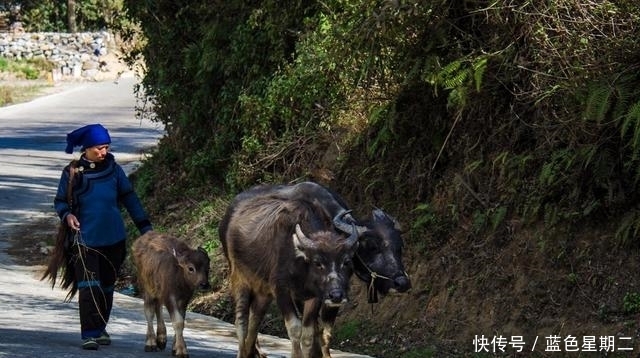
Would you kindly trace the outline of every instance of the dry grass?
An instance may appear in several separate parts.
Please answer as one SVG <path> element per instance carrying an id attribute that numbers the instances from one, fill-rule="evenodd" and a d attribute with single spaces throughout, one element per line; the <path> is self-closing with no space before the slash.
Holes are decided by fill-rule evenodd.
<path id="1" fill-rule="evenodd" d="M 20 103 L 27 102 L 49 92 L 52 86 L 42 81 L 33 81 L 33 84 L 19 85 L 0 85 L 0 106 L 5 106 Z"/>

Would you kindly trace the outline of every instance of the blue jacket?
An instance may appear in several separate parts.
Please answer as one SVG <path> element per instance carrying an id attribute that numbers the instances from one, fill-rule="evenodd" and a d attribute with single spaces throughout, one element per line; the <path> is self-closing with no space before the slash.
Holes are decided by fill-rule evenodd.
<path id="1" fill-rule="evenodd" d="M 90 163 L 82 156 L 78 162 L 78 171 L 74 177 L 72 209 L 67 203 L 67 188 L 70 171 L 70 164 L 63 169 L 54 201 L 54 209 L 64 223 L 67 215 L 73 211 L 80 223 L 80 238 L 85 245 L 92 247 L 98 247 L 112 245 L 126 239 L 126 233 L 124 221 L 121 214 L 120 205 L 124 206 L 141 234 L 151 230 L 152 226 L 144 209 L 129 180 L 121 166 L 117 164 L 113 156 L 110 152 L 102 163 Z"/>

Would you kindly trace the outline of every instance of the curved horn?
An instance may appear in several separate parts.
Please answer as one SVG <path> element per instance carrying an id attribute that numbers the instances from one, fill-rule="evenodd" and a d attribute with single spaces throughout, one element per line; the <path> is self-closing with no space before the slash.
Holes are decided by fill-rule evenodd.
<path id="1" fill-rule="evenodd" d="M 294 243 L 298 246 L 302 246 L 304 248 L 314 248 L 316 247 L 316 243 L 312 240 L 311 240 L 303 233 L 301 229 L 300 224 L 296 224 L 295 229 L 294 239 Z"/>
<path id="2" fill-rule="evenodd" d="M 361 236 L 367 229 L 366 226 L 361 226 L 355 225 L 356 221 L 351 214 L 352 210 L 345 210 L 340 213 L 334 217 L 333 222 L 334 226 L 339 230 L 345 233 L 352 234 L 354 230 L 357 232 L 357 236 Z"/>
<path id="3" fill-rule="evenodd" d="M 349 237 L 347 239 L 347 245 L 350 247 L 357 243 L 360 234 L 357 229 L 356 225 L 352 223 L 351 226 L 351 233 Z"/>

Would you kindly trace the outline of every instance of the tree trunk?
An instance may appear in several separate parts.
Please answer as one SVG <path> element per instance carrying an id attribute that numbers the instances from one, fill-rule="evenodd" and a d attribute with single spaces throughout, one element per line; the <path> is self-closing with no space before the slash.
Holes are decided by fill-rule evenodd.
<path id="1" fill-rule="evenodd" d="M 76 1 L 74 0 L 67 0 L 67 20 L 68 30 L 71 34 L 77 32 L 76 19 L 76 13 L 75 9 L 76 5 Z"/>

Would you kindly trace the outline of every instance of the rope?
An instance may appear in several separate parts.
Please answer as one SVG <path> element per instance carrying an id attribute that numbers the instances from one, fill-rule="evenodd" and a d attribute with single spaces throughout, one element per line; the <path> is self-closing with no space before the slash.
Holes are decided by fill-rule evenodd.
<path id="1" fill-rule="evenodd" d="M 389 280 L 391 281 L 392 279 L 383 275 L 381 275 L 374 271 L 370 269 L 370 268 L 359 255 L 356 251 L 356 257 L 366 269 L 368 271 L 371 278 L 370 282 L 368 286 L 368 300 L 371 305 L 372 314 L 374 313 L 373 309 L 373 305 L 377 302 L 377 292 L 374 284 L 376 279 L 377 278 Z"/>
<path id="2" fill-rule="evenodd" d="M 103 257 L 111 266 L 114 272 L 115 276 L 117 276 L 117 271 L 114 265 L 107 258 L 104 254 L 97 250 L 88 246 L 83 242 L 81 232 L 80 230 L 76 230 L 74 234 L 73 239 L 72 247 L 75 246 L 78 248 L 78 254 L 77 256 L 81 263 L 83 268 L 84 274 L 83 278 L 86 282 L 95 279 L 95 273 L 88 270 L 85 259 L 86 251 L 92 250 Z M 103 323 L 107 324 L 107 320 L 103 315 L 99 307 L 96 296 L 97 292 L 94 292 L 94 286 L 88 285 L 87 287 L 90 291 L 92 300 Z M 100 292 L 102 295 L 103 300 L 106 305 L 106 297 L 100 285 Z"/>
<path id="3" fill-rule="evenodd" d="M 76 230 L 73 236 L 73 241 L 71 247 L 76 246 L 78 250 L 78 254 L 77 256 L 82 265 L 84 273 L 83 277 L 85 281 L 91 281 L 96 278 L 94 277 L 95 273 L 88 270 L 87 268 L 85 259 L 86 251 L 92 250 L 102 256 L 111 266 L 114 272 L 114 276 L 117 277 L 117 271 L 115 267 L 107 257 L 98 250 L 89 247 L 83 242 L 81 232 L 80 230 Z M 72 193 L 74 176 L 82 171 L 78 166 L 78 160 L 72 160 L 69 165 L 70 166 L 68 183 L 67 184 L 67 199 L 70 211 L 73 212 L 73 198 Z M 97 302 L 96 293 L 94 290 L 94 286 L 88 285 L 87 287 L 91 293 L 91 297 L 100 317 L 105 324 L 107 324 L 107 320 L 102 313 Z M 103 300 L 106 305 L 106 297 L 100 285 L 100 290 Z"/>
<path id="4" fill-rule="evenodd" d="M 371 305 L 372 315 L 373 313 L 373 304 L 377 302 L 377 292 L 374 285 L 376 278 L 384 279 L 392 281 L 392 279 L 383 275 L 381 275 L 374 271 L 370 269 L 370 268 L 359 255 L 356 251 L 355 256 L 366 269 L 369 272 L 371 279 L 368 286 L 368 300 Z M 406 277 L 409 277 L 405 270 L 405 272 L 403 272 Z"/>

